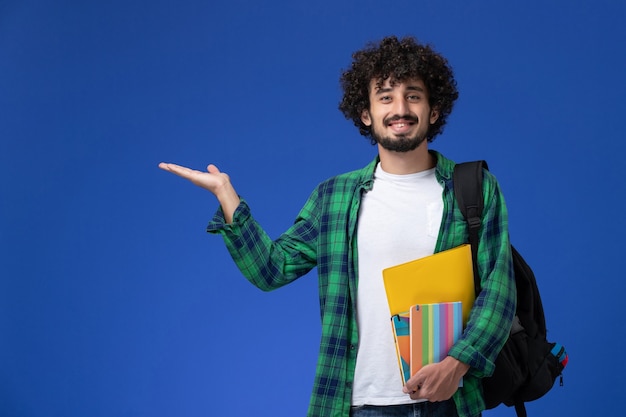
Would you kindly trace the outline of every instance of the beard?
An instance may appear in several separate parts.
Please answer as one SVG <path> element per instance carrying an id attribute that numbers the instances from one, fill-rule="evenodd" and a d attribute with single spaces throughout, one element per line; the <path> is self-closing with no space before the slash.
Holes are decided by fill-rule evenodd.
<path id="1" fill-rule="evenodd" d="M 395 137 L 385 136 L 376 131 L 375 125 L 372 125 L 371 132 L 372 137 L 376 143 L 377 143 L 383 148 L 389 151 L 398 152 L 402 152 L 402 153 L 411 151 L 415 149 L 419 146 L 427 139 L 427 135 L 417 132 L 412 136 L 408 135 L 395 135 Z M 385 125 L 388 121 L 384 121 Z M 415 121 L 417 124 L 417 117 Z"/>

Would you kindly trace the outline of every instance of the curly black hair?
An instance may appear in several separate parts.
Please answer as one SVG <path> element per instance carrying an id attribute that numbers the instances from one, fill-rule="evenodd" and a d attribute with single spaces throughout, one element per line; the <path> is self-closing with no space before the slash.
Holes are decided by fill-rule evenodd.
<path id="1" fill-rule="evenodd" d="M 371 128 L 361 121 L 362 111 L 370 108 L 369 93 L 370 81 L 375 78 L 380 86 L 390 77 L 392 82 L 401 82 L 413 78 L 419 78 L 424 82 L 429 94 L 429 103 L 432 108 L 438 110 L 439 116 L 436 122 L 430 126 L 427 136 L 430 143 L 441 132 L 455 101 L 458 97 L 458 92 L 452 70 L 445 58 L 436 52 L 428 45 L 420 44 L 414 37 L 405 37 L 400 40 L 394 36 L 383 38 L 379 43 L 369 43 L 365 48 L 354 53 L 351 67 L 343 72 L 340 81 L 343 92 L 343 96 L 338 108 L 347 119 L 351 119 L 362 135 L 370 138 L 375 145 L 371 135 Z"/>

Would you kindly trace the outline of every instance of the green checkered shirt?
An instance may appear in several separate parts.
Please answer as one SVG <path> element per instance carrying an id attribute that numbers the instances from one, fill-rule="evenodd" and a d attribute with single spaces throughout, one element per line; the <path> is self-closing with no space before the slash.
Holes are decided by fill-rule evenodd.
<path id="1" fill-rule="evenodd" d="M 241 200 L 231 224 L 226 224 L 222 213 L 219 209 L 206 231 L 221 234 L 236 264 L 249 281 L 262 290 L 273 290 L 289 283 L 316 267 L 318 274 L 322 334 L 314 385 L 308 412 L 308 417 L 349 417 L 352 388 L 359 338 L 356 316 L 356 299 L 358 279 L 356 233 L 361 196 L 372 188 L 377 158 L 364 168 L 328 179 L 314 190 L 291 227 L 276 240 L 272 240 L 253 218 L 245 201 Z M 507 337 L 515 310 L 516 295 L 513 277 L 506 208 L 496 180 L 489 172 L 485 172 L 484 187 L 485 204 L 478 256 L 478 267 L 483 289 L 477 298 L 466 328 L 460 339 L 448 354 L 471 366 L 462 386 L 453 396 L 460 417 L 478 416 L 484 408 L 480 378 L 491 375 L 494 369 L 494 360 Z M 452 177 L 454 163 L 432 150 L 437 159 L 436 177 L 443 187 L 444 212 L 435 252 L 453 248 L 468 241 L 466 223 L 456 205 L 453 192 Z"/>

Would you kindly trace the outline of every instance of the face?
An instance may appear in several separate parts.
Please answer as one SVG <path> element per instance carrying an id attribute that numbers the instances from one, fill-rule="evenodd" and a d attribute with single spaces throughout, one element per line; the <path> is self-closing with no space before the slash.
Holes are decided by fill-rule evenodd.
<path id="1" fill-rule="evenodd" d="M 377 86 L 377 80 L 373 79 L 370 83 L 370 108 L 362 112 L 361 119 L 364 124 L 371 127 L 372 136 L 379 146 L 390 151 L 401 152 L 407 152 L 415 149 L 427 139 L 427 135 L 430 125 L 436 122 L 439 113 L 430 107 L 428 99 L 428 92 L 421 78 L 392 83 L 388 77 L 381 86 Z"/>

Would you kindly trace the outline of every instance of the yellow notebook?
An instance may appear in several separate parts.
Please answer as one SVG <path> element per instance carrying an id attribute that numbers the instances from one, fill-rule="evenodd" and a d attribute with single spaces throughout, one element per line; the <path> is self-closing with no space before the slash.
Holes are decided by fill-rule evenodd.
<path id="1" fill-rule="evenodd" d="M 468 243 L 455 248 L 422 258 L 388 268 L 383 270 L 383 279 L 389 305 L 391 316 L 409 311 L 411 307 L 417 304 L 426 304 L 461 301 L 462 305 L 463 324 L 467 323 L 468 318 L 475 299 L 475 295 L 471 248 Z"/>

